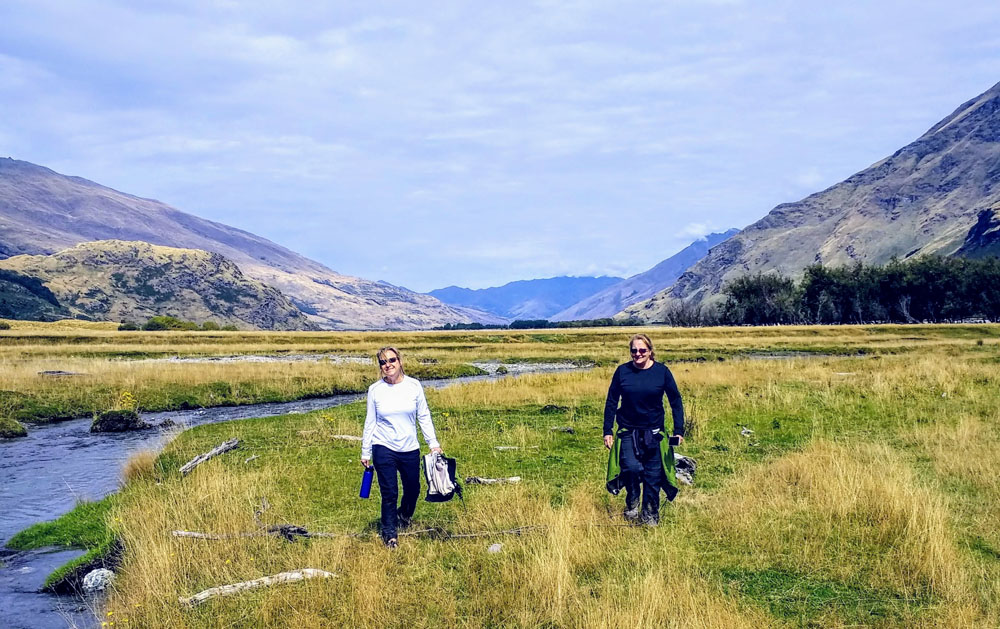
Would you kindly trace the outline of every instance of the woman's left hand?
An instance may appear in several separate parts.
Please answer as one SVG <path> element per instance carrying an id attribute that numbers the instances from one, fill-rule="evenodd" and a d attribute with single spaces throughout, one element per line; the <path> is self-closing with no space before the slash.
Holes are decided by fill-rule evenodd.
<path id="1" fill-rule="evenodd" d="M 434 447 L 429 450 L 433 453 L 442 453 L 443 455 L 443 451 L 442 448 L 438 447 Z"/>

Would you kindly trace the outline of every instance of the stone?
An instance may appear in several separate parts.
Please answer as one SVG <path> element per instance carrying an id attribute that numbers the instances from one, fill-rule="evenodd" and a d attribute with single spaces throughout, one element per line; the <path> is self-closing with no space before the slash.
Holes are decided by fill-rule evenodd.
<path id="1" fill-rule="evenodd" d="M 502 544 L 500 543 L 495 543 L 491 545 L 490 545 L 487 550 L 489 553 L 493 553 L 493 554 L 501 552 L 502 548 Z"/>
<path id="2" fill-rule="evenodd" d="M 114 571 L 104 568 L 93 570 L 85 575 L 82 588 L 85 593 L 93 593 L 105 591 L 111 584 L 115 577 Z"/>

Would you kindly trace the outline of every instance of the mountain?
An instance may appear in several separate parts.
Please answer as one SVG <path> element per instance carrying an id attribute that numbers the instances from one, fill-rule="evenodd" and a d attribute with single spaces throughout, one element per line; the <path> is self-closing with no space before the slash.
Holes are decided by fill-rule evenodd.
<path id="1" fill-rule="evenodd" d="M 508 320 L 521 319 L 547 319 L 569 305 L 622 280 L 615 277 L 562 277 L 543 279 L 514 281 L 499 287 L 480 289 L 470 289 L 453 286 L 434 290 L 428 294 L 447 304 L 484 311 Z"/>
<path id="2" fill-rule="evenodd" d="M 724 283 L 746 274 L 773 271 L 798 278 L 806 266 L 816 263 L 833 266 L 855 263 L 884 264 L 894 256 L 900 259 L 932 254 L 955 255 L 979 223 L 980 210 L 997 207 L 1000 197 L 1000 83 L 983 94 L 965 103 L 915 141 L 842 182 L 795 203 L 780 204 L 767 215 L 717 247 L 679 278 L 672 286 L 646 301 L 627 307 L 619 316 L 657 322 L 668 309 L 682 303 L 693 305 L 718 303 Z"/>
<path id="3" fill-rule="evenodd" d="M 51 321 L 68 318 L 72 316 L 69 310 L 60 304 L 56 297 L 39 279 L 0 268 L 0 318 L 42 321 Z"/>
<path id="4" fill-rule="evenodd" d="M 142 241 L 164 246 L 208 251 L 222 255 L 237 265 L 246 276 L 278 289 L 292 300 L 318 326 L 330 329 L 424 329 L 450 322 L 472 322 L 472 318 L 430 297 L 401 288 L 340 274 L 312 260 L 254 234 L 188 214 L 157 201 L 129 195 L 78 177 L 68 177 L 32 163 L 0 158 L 0 258 L 23 254 L 52 254 L 83 242 L 103 240 Z M 350 235 L 331 233 L 331 244 Z"/>
<path id="5" fill-rule="evenodd" d="M 650 297 L 673 284 L 681 274 L 705 256 L 712 247 L 738 233 L 738 229 L 731 229 L 723 233 L 713 233 L 703 237 L 672 256 L 662 261 L 652 268 L 616 283 L 588 297 L 551 317 L 554 321 L 566 321 L 612 317 L 630 305 Z"/>
<path id="6" fill-rule="evenodd" d="M 979 213 L 976 225 L 968 232 L 965 242 L 955 255 L 969 258 L 1000 257 L 1000 206 L 983 210 Z"/>
<path id="7" fill-rule="evenodd" d="M 211 320 L 223 325 L 232 324 L 243 329 L 292 330 L 312 327 L 301 311 L 276 289 L 246 277 L 236 265 L 221 255 L 200 250 L 171 248 L 140 242 L 112 241 L 85 242 L 52 255 L 18 255 L 0 261 L 0 278 L 5 271 L 36 278 L 70 316 L 92 320 L 144 322 L 154 315 L 167 315 L 199 323 Z"/>

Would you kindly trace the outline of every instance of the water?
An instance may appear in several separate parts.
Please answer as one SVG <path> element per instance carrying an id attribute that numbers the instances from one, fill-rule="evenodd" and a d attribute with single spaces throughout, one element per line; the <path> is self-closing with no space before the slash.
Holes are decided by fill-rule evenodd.
<path id="1" fill-rule="evenodd" d="M 78 501 L 99 499 L 119 489 L 121 468 L 133 452 L 150 449 L 160 451 L 175 430 L 150 430 L 125 433 L 89 433 L 90 417 L 53 424 L 30 426 L 28 437 L 0 441 L 0 548 L 16 533 L 37 522 L 52 520 L 71 510 Z M 0 558 L 0 627 L 94 627 L 100 624 L 88 609 L 97 606 L 95 602 L 73 597 L 37 593 L 46 577 L 56 568 L 82 553 L 77 550 L 52 552 L 43 549 Z M 170 422 L 185 428 L 210 423 L 312 411 L 341 405 L 364 399 L 364 394 L 350 394 L 286 402 L 141 414 L 143 420 L 154 425 Z M 505 365 L 511 376 L 535 372 L 568 371 L 580 367 L 568 364 Z M 422 382 L 427 388 L 439 388 L 463 382 L 495 378 L 499 363 L 476 363 L 491 375 Z"/>

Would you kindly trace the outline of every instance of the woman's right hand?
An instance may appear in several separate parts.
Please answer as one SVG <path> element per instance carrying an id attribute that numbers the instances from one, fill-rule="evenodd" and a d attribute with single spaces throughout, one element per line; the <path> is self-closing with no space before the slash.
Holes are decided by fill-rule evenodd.
<path id="1" fill-rule="evenodd" d="M 604 438 L 604 444 L 609 451 L 613 446 L 614 440 L 614 436 L 612 435 L 605 435 Z"/>
<path id="2" fill-rule="evenodd" d="M 364 466 L 362 467 L 368 468 L 370 465 L 370 459 L 363 459 L 365 458 L 361 459 L 361 464 Z"/>

